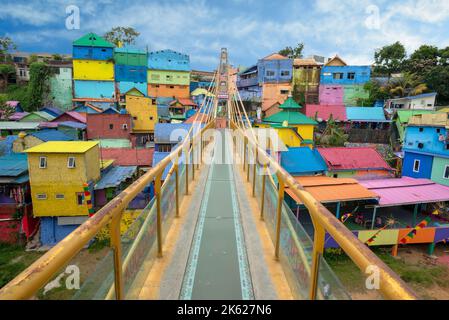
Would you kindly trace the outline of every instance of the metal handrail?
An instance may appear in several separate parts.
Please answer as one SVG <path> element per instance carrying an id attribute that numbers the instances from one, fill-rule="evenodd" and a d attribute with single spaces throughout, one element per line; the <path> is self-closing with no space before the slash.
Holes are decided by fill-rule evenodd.
<path id="1" fill-rule="evenodd" d="M 246 153 L 247 147 L 252 149 L 258 160 L 266 166 L 269 166 L 276 174 L 279 181 L 277 223 L 276 229 L 275 258 L 279 257 L 281 203 L 284 197 L 284 189 L 287 185 L 291 191 L 299 198 L 306 207 L 310 213 L 315 230 L 311 272 L 312 272 L 310 292 L 309 299 L 316 299 L 319 265 L 319 261 L 324 252 L 325 233 L 328 232 L 344 251 L 358 267 L 363 272 L 370 266 L 375 266 L 379 269 L 380 283 L 380 290 L 384 296 L 389 299 L 402 299 L 413 300 L 418 299 L 417 295 L 413 292 L 399 276 L 395 273 L 347 228 L 326 208 L 308 192 L 265 151 L 252 137 L 233 121 L 230 122 L 234 130 L 237 130 L 243 139 L 243 152 Z M 243 156 L 243 169 L 247 166 L 249 171 L 249 162 L 247 156 Z M 261 197 L 264 198 L 264 192 L 263 187 Z M 256 179 L 253 179 L 253 185 Z"/>

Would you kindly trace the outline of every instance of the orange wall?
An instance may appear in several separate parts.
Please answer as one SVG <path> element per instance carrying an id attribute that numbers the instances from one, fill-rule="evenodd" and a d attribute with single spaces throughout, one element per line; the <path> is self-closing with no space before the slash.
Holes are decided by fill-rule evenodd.
<path id="1" fill-rule="evenodd" d="M 273 105 L 274 103 L 279 102 L 281 103 L 285 101 L 288 97 L 288 96 L 291 92 L 291 84 L 289 83 L 271 84 L 265 83 L 262 87 L 262 110 L 265 110 Z M 287 90 L 288 92 L 284 94 L 281 94 L 281 90 Z"/>
<path id="2" fill-rule="evenodd" d="M 189 86 L 172 85 L 154 84 L 148 84 L 148 96 L 153 97 L 166 97 L 185 98 L 189 98 L 190 94 Z"/>

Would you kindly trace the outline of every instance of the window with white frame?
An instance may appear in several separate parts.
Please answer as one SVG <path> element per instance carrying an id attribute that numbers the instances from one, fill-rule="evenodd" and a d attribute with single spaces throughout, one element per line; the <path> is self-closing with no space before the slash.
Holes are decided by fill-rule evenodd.
<path id="1" fill-rule="evenodd" d="M 65 198 L 64 194 L 57 194 L 56 193 L 55 198 L 59 200 L 63 200 Z"/>
<path id="2" fill-rule="evenodd" d="M 38 200 L 45 200 L 47 199 L 47 195 L 44 193 L 40 194 L 37 194 L 36 196 Z"/>
<path id="3" fill-rule="evenodd" d="M 413 168 L 413 172 L 418 173 L 420 169 L 420 160 L 415 160 L 414 163 Z"/>
<path id="4" fill-rule="evenodd" d="M 75 168 L 75 157 L 68 157 L 67 167 L 70 168 Z"/>
<path id="5" fill-rule="evenodd" d="M 47 168 L 47 158 L 45 157 L 39 157 L 39 168 Z"/>
<path id="6" fill-rule="evenodd" d="M 449 179 L 449 165 L 446 165 L 444 171 L 444 179 Z"/>

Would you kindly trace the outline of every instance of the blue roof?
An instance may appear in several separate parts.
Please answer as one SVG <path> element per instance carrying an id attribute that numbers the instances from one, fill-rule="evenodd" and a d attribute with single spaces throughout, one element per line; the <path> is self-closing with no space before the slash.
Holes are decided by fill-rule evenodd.
<path id="1" fill-rule="evenodd" d="M 312 150 L 308 147 L 293 147 L 288 149 L 290 151 L 281 152 L 281 166 L 288 172 L 293 175 L 315 175 L 320 173 L 324 173 L 327 169 L 326 163 L 316 149 Z"/>
<path id="2" fill-rule="evenodd" d="M 28 168 L 27 155 L 23 153 L 12 153 L 12 154 L 0 157 L 0 176 L 5 177 L 17 177 L 27 172 Z"/>
<path id="3" fill-rule="evenodd" d="M 62 126 L 64 126 L 77 129 L 86 129 L 87 125 L 83 123 L 80 123 L 72 121 L 63 121 L 65 122 L 61 122 L 57 125 Z"/>
<path id="4" fill-rule="evenodd" d="M 37 131 L 29 134 L 45 142 L 50 141 L 73 141 L 73 138 L 60 131 L 56 130 L 48 129 L 50 130 L 45 130 Z"/>
<path id="5" fill-rule="evenodd" d="M 174 144 L 179 143 L 182 139 L 182 137 L 186 135 L 190 129 L 192 124 L 184 123 L 156 123 L 154 131 L 154 142 L 157 143 Z M 195 127 L 190 134 L 193 135 Z M 205 125 L 201 125 L 202 128 Z M 197 127 L 200 128 L 200 126 Z"/>
<path id="6" fill-rule="evenodd" d="M 14 141 L 17 139 L 17 135 L 12 135 L 8 136 L 5 136 L 7 137 L 3 140 L 0 140 L 0 155 L 8 155 L 12 153 L 13 145 Z"/>
<path id="7" fill-rule="evenodd" d="M 158 105 L 157 108 L 158 117 L 165 118 L 170 118 L 169 106 L 163 105 Z"/>
<path id="8" fill-rule="evenodd" d="M 148 55 L 148 68 L 155 70 L 165 70 L 186 71 L 190 71 L 190 61 L 189 56 L 172 50 L 162 50 L 160 51 L 150 52 Z"/>
<path id="9" fill-rule="evenodd" d="M 384 110 L 383 108 L 377 107 L 347 107 L 346 110 L 347 115 L 347 119 L 350 121 L 357 121 L 378 122 L 383 122 L 387 121 L 385 117 Z"/>
<path id="10" fill-rule="evenodd" d="M 127 179 L 132 177 L 137 170 L 137 166 L 115 166 L 106 172 L 96 184 L 95 183 L 94 190 L 101 190 L 106 188 L 115 187 Z"/>
<path id="11" fill-rule="evenodd" d="M 166 105 L 168 106 L 173 100 L 174 102 L 174 99 L 170 97 L 157 97 L 156 99 L 156 103 L 158 106 L 161 105 Z"/>
<path id="12" fill-rule="evenodd" d="M 106 109 L 101 113 L 106 114 L 119 114 L 119 112 L 116 108 L 112 107 L 110 107 Z"/>
<path id="13" fill-rule="evenodd" d="M 63 111 L 55 107 L 47 106 L 45 107 L 44 107 L 39 111 L 43 111 L 55 117 L 56 117 L 64 113 Z"/>

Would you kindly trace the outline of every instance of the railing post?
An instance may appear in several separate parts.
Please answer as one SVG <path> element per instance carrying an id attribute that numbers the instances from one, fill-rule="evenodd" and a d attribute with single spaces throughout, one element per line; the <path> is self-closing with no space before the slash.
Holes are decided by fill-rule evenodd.
<path id="1" fill-rule="evenodd" d="M 113 251 L 114 271 L 114 280 L 115 296 L 117 300 L 123 300 L 124 298 L 123 271 L 122 273 L 122 258 L 120 224 L 123 211 L 112 218 L 110 225 L 110 235 L 111 247 Z"/>
<path id="2" fill-rule="evenodd" d="M 285 184 L 283 180 L 282 176 L 278 175 L 279 185 L 278 196 L 277 213 L 276 232 L 275 253 L 275 259 L 279 261 L 280 236 L 281 224 L 282 205 L 283 207 L 284 194 Z"/>
<path id="3" fill-rule="evenodd" d="M 161 210 L 161 180 L 163 171 L 160 173 L 158 173 L 155 179 L 155 190 L 157 215 L 156 217 L 157 229 L 157 233 L 158 257 L 162 257 L 162 231 Z"/>
<path id="4" fill-rule="evenodd" d="M 192 158 L 192 182 L 195 178 L 195 154 L 194 143 L 192 142 L 191 152 Z M 190 157 L 189 158 L 190 160 Z"/>
<path id="5" fill-rule="evenodd" d="M 260 216 L 261 220 L 264 220 L 264 208 L 265 198 L 266 180 L 266 174 L 267 164 L 264 164 L 263 168 L 262 179 L 262 184 L 261 201 L 261 209 Z"/>
<path id="6" fill-rule="evenodd" d="M 247 172 L 246 170 L 247 176 L 247 182 L 251 181 L 250 180 L 250 160 L 251 162 L 250 157 L 250 149 L 249 144 L 247 144 L 248 148 L 247 146 L 248 153 L 247 160 Z"/>
<path id="7" fill-rule="evenodd" d="M 252 196 L 255 197 L 255 193 L 256 177 L 256 170 L 258 161 L 258 151 L 256 147 L 255 148 L 255 157 L 253 167 L 253 177 L 252 192 Z"/>
<path id="8" fill-rule="evenodd" d="M 314 222 L 314 239 L 312 259 L 311 276 L 311 280 L 309 296 L 310 300 L 315 300 L 318 290 L 318 281 L 319 275 L 320 261 L 324 251 L 325 235 L 325 229 L 320 225 Z"/>
<path id="9" fill-rule="evenodd" d="M 247 144 L 247 140 L 246 136 L 244 136 L 243 147 L 243 171 L 245 171 L 245 168 L 247 160 L 246 148 Z"/>
<path id="10" fill-rule="evenodd" d="M 179 217 L 179 158 L 177 155 L 176 160 L 176 162 L 174 166 L 175 178 L 175 188 L 176 196 L 175 194 L 176 204 L 176 217 Z"/>
<path id="11" fill-rule="evenodd" d="M 188 179 L 189 173 L 189 163 L 188 165 L 189 159 L 189 154 L 188 150 L 185 154 L 185 195 L 188 195 L 188 190 L 189 177 Z"/>

